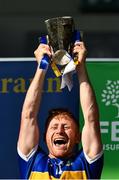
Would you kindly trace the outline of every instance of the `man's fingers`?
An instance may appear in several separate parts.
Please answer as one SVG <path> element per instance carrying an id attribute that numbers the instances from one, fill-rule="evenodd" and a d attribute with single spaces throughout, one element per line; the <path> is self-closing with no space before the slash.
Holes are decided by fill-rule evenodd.
<path id="1" fill-rule="evenodd" d="M 82 41 L 76 41 L 74 44 L 74 46 L 79 45 L 77 46 L 83 45 L 84 47 L 84 42 Z"/>
<path id="2" fill-rule="evenodd" d="M 51 56 L 51 50 L 49 46 L 45 44 L 40 44 L 36 50 L 34 52 L 35 56 L 42 56 L 40 55 L 44 56 L 42 55 L 46 54 L 50 56 Z"/>
<path id="3" fill-rule="evenodd" d="M 82 51 L 86 51 L 86 49 L 84 43 L 85 42 L 77 42 L 79 41 L 75 42 L 73 51 L 74 53 Z"/>

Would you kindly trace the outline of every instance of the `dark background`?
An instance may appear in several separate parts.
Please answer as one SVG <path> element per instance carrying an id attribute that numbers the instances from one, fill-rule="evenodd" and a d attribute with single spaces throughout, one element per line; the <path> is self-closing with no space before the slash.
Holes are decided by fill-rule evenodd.
<path id="1" fill-rule="evenodd" d="M 119 57 L 118 45 L 119 39 L 119 13 L 118 15 L 119 9 L 119 0 L 78 0 L 72 1 L 74 0 L 62 0 L 58 1 L 54 0 L 49 1 L 47 0 L 19 0 L 21 1 L 15 0 L 0 0 L 0 57 L 31 57 L 35 55 L 33 53 L 38 44 L 38 37 L 42 34 L 46 34 L 46 28 L 44 22 L 46 19 L 59 16 L 72 16 L 75 21 L 76 27 L 84 32 L 84 40 L 86 43 L 88 50 L 88 57 Z"/>

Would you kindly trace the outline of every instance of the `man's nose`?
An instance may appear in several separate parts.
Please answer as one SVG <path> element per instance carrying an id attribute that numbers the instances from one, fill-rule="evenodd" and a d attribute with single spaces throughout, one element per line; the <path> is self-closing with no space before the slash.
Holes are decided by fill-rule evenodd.
<path id="1" fill-rule="evenodd" d="M 63 133 L 64 132 L 64 128 L 61 124 L 61 126 L 58 126 L 57 132 L 59 133 Z"/>

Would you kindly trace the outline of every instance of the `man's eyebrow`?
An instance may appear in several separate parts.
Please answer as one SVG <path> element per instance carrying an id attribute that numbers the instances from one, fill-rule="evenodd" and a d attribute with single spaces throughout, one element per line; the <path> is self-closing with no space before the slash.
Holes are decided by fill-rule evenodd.
<path id="1" fill-rule="evenodd" d="M 52 124 L 50 125 L 52 126 L 58 126 L 58 123 L 54 123 Z"/>
<path id="2" fill-rule="evenodd" d="M 71 124 L 65 123 L 62 124 L 65 125 L 69 125 Z"/>

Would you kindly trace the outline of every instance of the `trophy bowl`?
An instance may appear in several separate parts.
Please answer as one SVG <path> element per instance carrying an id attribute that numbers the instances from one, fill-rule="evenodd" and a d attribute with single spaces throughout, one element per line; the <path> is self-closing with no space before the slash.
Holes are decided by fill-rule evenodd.
<path id="1" fill-rule="evenodd" d="M 46 27 L 48 32 L 49 45 L 52 47 L 54 54 L 52 58 L 52 62 L 53 60 L 56 64 L 63 65 L 67 65 L 70 60 L 69 56 L 68 56 L 71 52 L 72 37 L 73 31 L 74 33 L 75 27 L 74 22 L 72 17 L 68 16 L 64 16 L 62 17 L 58 17 L 45 20 Z"/>

